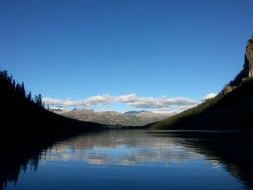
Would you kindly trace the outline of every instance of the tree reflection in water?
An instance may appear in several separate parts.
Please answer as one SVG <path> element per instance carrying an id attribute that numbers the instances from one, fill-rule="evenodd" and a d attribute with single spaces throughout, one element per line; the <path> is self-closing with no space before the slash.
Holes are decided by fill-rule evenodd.
<path id="1" fill-rule="evenodd" d="M 245 187 L 250 190 L 253 189 L 253 154 L 252 150 L 253 144 L 253 133 L 249 132 L 195 132 L 174 132 L 172 133 L 154 133 L 155 136 L 160 137 L 165 137 L 172 138 L 181 139 L 180 143 L 188 147 L 193 148 L 197 152 L 206 156 L 208 159 L 213 160 L 220 162 L 231 175 L 237 178 L 244 183 Z"/>
<path id="2" fill-rule="evenodd" d="M 78 151 L 83 151 L 82 158 L 78 157 L 75 159 L 83 159 L 86 163 L 97 164 L 110 164 L 112 163 L 132 165 L 146 162 L 151 163 L 157 160 L 163 162 L 181 161 L 189 159 L 200 159 L 204 157 L 214 163 L 220 163 L 230 174 L 238 179 L 244 184 L 246 189 L 253 189 L 253 152 L 252 154 L 253 136 L 251 133 L 224 133 L 212 132 L 208 133 L 198 132 L 154 132 L 126 130 L 120 131 L 115 130 L 106 132 L 89 134 L 67 140 L 50 147 L 50 145 L 44 146 L 37 145 L 28 149 L 20 148 L 13 144 L 1 145 L 0 172 L 0 189 L 4 189 L 8 182 L 17 182 L 20 172 L 25 170 L 29 167 L 36 171 L 40 161 L 44 156 L 48 159 L 62 159 L 61 156 L 64 156 L 64 159 L 68 159 L 68 155 L 64 155 L 66 150 L 71 150 L 69 154 L 75 155 L 80 155 Z M 117 146 L 121 147 L 123 151 L 116 154 L 112 151 Z"/>

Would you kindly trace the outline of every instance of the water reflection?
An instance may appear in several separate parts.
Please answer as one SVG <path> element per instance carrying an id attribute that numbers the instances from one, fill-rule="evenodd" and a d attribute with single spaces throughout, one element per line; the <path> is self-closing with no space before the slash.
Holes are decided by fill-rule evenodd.
<path id="1" fill-rule="evenodd" d="M 177 139 L 171 138 L 158 137 L 154 138 L 153 136 L 142 131 L 111 131 L 102 133 L 98 135 L 94 134 L 85 136 L 81 136 L 65 142 L 59 143 L 52 147 L 51 151 L 47 155 L 47 160 L 82 160 L 87 163 L 92 164 L 122 165 L 128 165 L 160 163 L 164 164 L 172 162 L 182 162 L 188 160 L 194 160 L 203 159 L 203 155 L 194 152 L 189 148 L 177 142 Z"/>
<path id="2" fill-rule="evenodd" d="M 19 175 L 21 172 L 25 172 L 28 168 L 33 169 L 31 170 L 36 171 L 38 167 L 40 158 L 46 153 L 42 150 L 44 150 L 50 146 L 48 145 L 43 146 L 38 145 L 32 146 L 29 148 L 24 148 L 19 147 L 17 143 L 15 142 L 11 143 L 0 143 L 1 156 L 0 157 L 0 190 L 5 189 L 6 187 L 9 182 L 13 182 L 15 185 L 18 181 Z"/>
<path id="3" fill-rule="evenodd" d="M 38 187 L 34 184 L 43 184 L 40 189 L 51 189 L 50 183 L 55 183 L 56 187 L 62 189 L 77 189 L 90 188 L 94 189 L 109 188 L 113 189 L 119 186 L 123 189 L 166 189 L 170 188 L 175 189 L 246 189 L 248 190 L 253 189 L 253 175 L 252 134 L 224 133 L 170 133 L 162 132 L 148 133 L 145 131 L 123 130 L 112 130 L 103 132 L 84 135 L 62 142 L 57 143 L 45 152 L 34 154 L 32 159 L 28 157 L 21 159 L 17 162 L 15 156 L 10 156 L 11 160 L 5 159 L 1 159 L 1 167 L 0 180 L 2 185 L 8 181 L 16 182 L 20 173 L 20 179 L 15 187 L 14 183 L 9 183 L 5 189 L 33 189 Z M 32 166 L 32 170 L 29 169 L 25 172 L 19 172 L 26 170 L 27 166 Z M 11 163 L 15 163 L 14 167 L 10 167 Z M 110 183 L 113 179 L 114 183 Z"/>
<path id="4" fill-rule="evenodd" d="M 208 133 L 190 132 L 184 132 L 186 133 L 179 132 L 175 132 L 170 133 L 161 131 L 152 134 L 157 137 L 172 138 L 182 138 L 181 145 L 193 148 L 194 151 L 199 153 L 205 155 L 208 160 L 214 160 L 222 165 L 231 175 L 235 177 L 239 180 L 245 185 L 245 189 L 249 190 L 253 190 L 253 153 L 252 149 L 253 145 L 253 132 L 212 132 Z"/>

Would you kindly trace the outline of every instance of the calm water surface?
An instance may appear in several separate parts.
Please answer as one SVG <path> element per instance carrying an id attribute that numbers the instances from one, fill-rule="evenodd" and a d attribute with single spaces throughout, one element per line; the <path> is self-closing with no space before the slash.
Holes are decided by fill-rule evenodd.
<path id="1" fill-rule="evenodd" d="M 251 189 L 252 181 L 251 171 L 245 170 L 244 166 L 236 163 L 236 159 L 226 159 L 232 155 L 223 154 L 221 150 L 214 145 L 212 138 L 203 137 L 203 138 L 189 136 L 176 135 L 165 133 L 148 133 L 143 131 L 127 130 L 113 130 L 109 131 L 84 135 L 62 142 L 57 143 L 48 150 L 44 152 L 37 162 L 29 165 L 26 169 L 20 171 L 19 177 L 17 182 L 9 182 L 6 187 L 7 190 L 40 190 L 59 189 L 63 190 L 67 189 L 76 190 L 90 189 L 94 190 L 99 189 L 139 190 L 144 189 L 163 189 L 184 190 L 188 189 L 215 190 L 230 190 Z M 235 151 L 236 147 L 232 149 Z"/>

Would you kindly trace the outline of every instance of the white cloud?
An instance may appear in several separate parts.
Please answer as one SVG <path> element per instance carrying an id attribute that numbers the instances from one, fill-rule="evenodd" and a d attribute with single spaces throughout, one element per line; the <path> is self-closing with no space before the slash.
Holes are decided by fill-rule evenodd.
<path id="1" fill-rule="evenodd" d="M 104 95 L 94 96 L 86 99 L 74 101 L 70 100 L 64 100 L 51 98 L 47 97 L 43 98 L 43 102 L 51 106 L 58 107 L 73 107 L 86 108 L 92 106 L 115 103 L 121 103 L 129 105 L 136 108 L 150 109 L 167 108 L 171 106 L 187 106 L 185 105 L 193 106 L 198 104 L 199 102 L 188 98 L 182 97 L 172 98 L 168 98 L 165 96 L 159 98 L 149 97 L 140 97 L 135 94 L 126 94 L 128 95 L 114 96 L 108 95 Z"/>
<path id="2" fill-rule="evenodd" d="M 43 101 L 44 103 L 54 107 L 64 107 L 65 106 L 64 103 L 66 101 L 54 98 L 45 97 L 44 99 L 43 97 Z"/>
<path id="3" fill-rule="evenodd" d="M 135 94 L 130 94 L 126 95 L 116 96 L 115 99 L 116 101 L 124 103 L 132 103 L 136 101 L 139 97 Z"/>
<path id="4" fill-rule="evenodd" d="M 66 109 L 70 107 L 85 108 L 90 108 L 94 106 L 98 106 L 109 105 L 113 103 L 120 103 L 125 104 L 128 106 L 133 107 L 133 109 L 147 109 L 156 112 L 167 112 L 172 113 L 177 112 L 177 113 L 191 108 L 197 105 L 202 101 L 216 96 L 216 93 L 210 93 L 202 98 L 200 101 L 197 101 L 189 98 L 183 97 L 167 98 L 169 97 L 164 96 L 156 98 L 154 97 L 142 97 L 135 94 L 130 94 L 117 96 L 107 95 L 101 95 L 90 97 L 86 99 L 73 101 L 69 99 L 65 100 L 52 98 L 47 97 L 43 98 L 43 102 L 51 107 L 65 108 Z"/>
<path id="5" fill-rule="evenodd" d="M 191 99 L 182 97 L 172 98 L 163 97 L 159 98 L 147 97 L 135 97 L 137 98 L 133 101 L 128 103 L 134 107 L 141 108 L 149 109 L 150 108 L 164 108 L 176 105 L 176 106 L 187 105 L 195 105 L 199 103 L 198 101 L 195 101 Z"/>
<path id="6" fill-rule="evenodd" d="M 218 93 L 210 93 L 205 96 L 201 98 L 201 100 L 205 100 L 213 98 L 218 95 L 216 94 Z"/>
<path id="7" fill-rule="evenodd" d="M 83 103 L 90 106 L 95 105 L 103 104 L 107 104 L 113 102 L 114 102 L 114 98 L 112 96 L 108 95 L 100 95 L 98 96 L 94 96 L 84 100 L 80 101 L 80 103 Z"/>

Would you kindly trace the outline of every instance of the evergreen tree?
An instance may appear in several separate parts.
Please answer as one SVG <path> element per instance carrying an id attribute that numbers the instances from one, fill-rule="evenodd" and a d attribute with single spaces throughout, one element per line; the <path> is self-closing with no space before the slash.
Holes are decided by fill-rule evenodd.
<path id="1" fill-rule="evenodd" d="M 21 83 L 20 92 L 21 95 L 24 99 L 26 96 L 24 84 L 24 82 Z"/>
<path id="2" fill-rule="evenodd" d="M 30 101 L 32 101 L 32 95 L 30 91 L 27 96 L 27 99 Z"/>
<path id="3" fill-rule="evenodd" d="M 43 105 L 42 101 L 42 97 L 41 94 L 37 94 L 39 95 L 35 95 L 34 102 L 38 105 L 42 107 Z"/>

